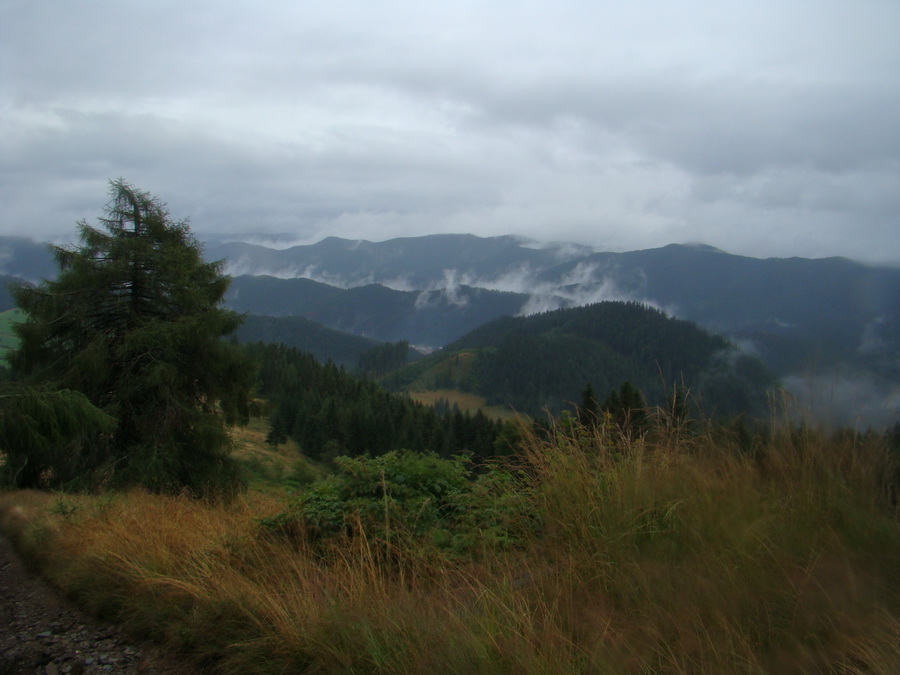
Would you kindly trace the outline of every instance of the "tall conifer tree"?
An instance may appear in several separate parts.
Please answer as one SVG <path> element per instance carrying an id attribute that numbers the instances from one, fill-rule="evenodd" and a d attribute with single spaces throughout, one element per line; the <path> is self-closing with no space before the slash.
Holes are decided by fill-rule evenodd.
<path id="1" fill-rule="evenodd" d="M 33 380 L 84 393 L 88 400 L 116 420 L 114 431 L 92 438 L 94 463 L 89 469 L 112 483 L 139 484 L 155 490 L 170 491 L 188 487 L 201 492 L 233 485 L 235 474 L 228 456 L 227 423 L 246 419 L 253 378 L 253 366 L 233 344 L 221 339 L 238 328 L 240 316 L 219 306 L 230 280 L 223 272 L 223 262 L 206 263 L 186 221 L 173 222 L 163 202 L 119 179 L 111 183 L 111 199 L 99 229 L 79 222 L 80 246 L 54 248 L 60 271 L 57 278 L 35 287 L 21 285 L 12 292 L 18 304 L 27 314 L 27 320 L 16 327 L 21 347 L 9 357 L 14 369 Z"/>

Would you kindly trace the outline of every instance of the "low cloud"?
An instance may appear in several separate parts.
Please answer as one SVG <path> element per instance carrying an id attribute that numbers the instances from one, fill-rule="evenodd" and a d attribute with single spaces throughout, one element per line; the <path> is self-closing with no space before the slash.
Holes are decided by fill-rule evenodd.
<path id="1" fill-rule="evenodd" d="M 308 243 L 330 235 L 375 240 L 434 233 L 517 234 L 540 241 L 568 240 L 615 252 L 698 240 L 735 253 L 758 256 L 845 256 L 869 262 L 900 262 L 896 217 L 900 204 L 900 78 L 897 73 L 899 4 L 760 0 L 721 7 L 703 0 L 638 3 L 531 2 L 383 3 L 335 2 L 314 7 L 276 0 L 257 6 L 199 0 L 176 11 L 158 0 L 130 3 L 101 0 L 89 3 L 13 2 L 0 11 L 0 61 L 6 65 L 0 101 L 0 233 L 48 238 L 70 234 L 80 218 L 92 219 L 102 210 L 107 180 L 121 176 L 165 199 L 176 216 L 191 216 L 194 232 L 247 233 Z M 130 49 L 122 50 L 110 36 L 128 32 Z"/>
<path id="2" fill-rule="evenodd" d="M 421 309 L 438 304 L 440 302 L 459 307 L 467 305 L 469 301 L 468 297 L 461 291 L 461 286 L 472 286 L 471 279 L 468 275 L 461 275 L 455 270 L 444 270 L 444 276 L 442 281 L 433 284 L 427 289 L 421 292 L 417 297 L 415 304 L 416 309 Z"/>
<path id="3" fill-rule="evenodd" d="M 900 420 L 900 386 L 885 381 L 865 372 L 841 372 L 823 374 L 790 376 L 783 379 L 783 386 L 793 397 L 793 413 L 796 423 L 804 419 L 827 430 L 849 427 L 864 430 L 868 428 L 879 429 L 889 428 Z"/>
<path id="4" fill-rule="evenodd" d="M 463 286 L 505 292 L 512 292 L 528 296 L 518 316 L 525 316 L 558 309 L 581 306 L 606 301 L 632 301 L 660 309 L 659 305 L 639 294 L 623 289 L 614 276 L 605 273 L 596 263 L 579 263 L 558 282 L 539 281 L 537 272 L 527 265 L 515 267 L 495 277 L 483 278 L 456 270 L 444 270 L 443 280 L 430 284 L 418 297 L 416 307 L 421 308 L 435 302 L 439 297 L 449 304 L 461 306 L 468 302 L 467 298 L 458 291 Z"/>

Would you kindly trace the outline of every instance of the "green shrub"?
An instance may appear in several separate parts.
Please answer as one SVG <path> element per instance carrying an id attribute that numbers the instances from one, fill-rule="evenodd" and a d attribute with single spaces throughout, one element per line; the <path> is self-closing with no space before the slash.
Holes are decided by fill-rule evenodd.
<path id="1" fill-rule="evenodd" d="M 401 537 L 430 542 L 441 548 L 464 554 L 480 547 L 502 548 L 520 541 L 526 532 L 534 529 L 527 494 L 519 485 L 512 474 L 494 467 L 474 478 L 468 460 L 463 457 L 444 459 L 435 455 L 403 451 L 393 451 L 378 457 L 338 457 L 335 461 L 336 473 L 311 485 L 301 492 L 290 509 L 264 521 L 264 526 L 270 531 L 295 534 L 301 531 L 312 541 L 320 541 L 339 535 L 363 534 L 371 540 L 387 542 Z"/>

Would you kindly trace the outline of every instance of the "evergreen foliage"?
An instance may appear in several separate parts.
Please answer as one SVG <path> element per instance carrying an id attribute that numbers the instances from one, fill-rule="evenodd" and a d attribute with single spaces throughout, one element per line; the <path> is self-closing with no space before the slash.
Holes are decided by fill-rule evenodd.
<path id="1" fill-rule="evenodd" d="M 599 414 L 600 410 L 593 387 L 589 382 L 582 391 L 581 396 L 580 403 L 576 411 L 576 416 L 579 423 L 583 426 L 589 428 L 597 424 L 599 420 Z"/>
<path id="2" fill-rule="evenodd" d="M 77 485 L 87 469 L 93 468 L 96 458 L 97 446 L 89 441 L 92 434 L 110 432 L 115 426 L 115 420 L 91 404 L 82 393 L 66 390 L 57 391 L 7 384 L 0 389 L 0 445 L 6 457 L 0 468 L 0 484 L 23 486 L 39 486 L 50 483 L 61 485 Z"/>
<path id="3" fill-rule="evenodd" d="M 537 530 L 537 523 L 528 500 L 529 491 L 513 473 L 495 464 L 477 476 L 473 475 L 469 462 L 463 457 L 441 458 L 429 453 L 393 451 L 379 457 L 339 457 L 335 462 L 336 472 L 302 491 L 289 509 L 263 522 L 275 534 L 303 533 L 314 542 L 348 534 L 363 534 L 375 545 L 418 539 L 459 554 L 494 551 L 523 543 L 526 535 Z"/>
<path id="4" fill-rule="evenodd" d="M 409 359 L 409 342 L 404 340 L 394 343 L 387 343 L 376 346 L 361 354 L 357 363 L 357 372 L 370 376 L 377 377 L 382 376 L 406 365 Z"/>
<path id="5" fill-rule="evenodd" d="M 439 351 L 384 380 L 388 386 L 399 389 L 424 380 L 428 372 L 435 371 L 454 354 L 470 353 L 476 357 L 469 376 L 455 380 L 456 387 L 484 396 L 490 405 L 507 405 L 519 412 L 540 417 L 546 410 L 555 415 L 575 404 L 586 379 L 597 392 L 611 392 L 627 380 L 642 393 L 649 406 L 665 405 L 667 388 L 676 383 L 690 391 L 704 409 L 693 412 L 702 417 L 726 417 L 738 414 L 763 414 L 767 406 L 766 390 L 776 383 L 759 361 L 738 353 L 736 348 L 721 336 L 710 334 L 691 322 L 670 318 L 661 311 L 635 303 L 605 302 L 587 306 L 553 311 L 527 317 L 506 317 L 485 325 Z"/>
<path id="6" fill-rule="evenodd" d="M 319 360 L 324 362 L 329 360 L 346 367 L 353 367 L 358 363 L 363 354 L 379 346 L 376 341 L 329 328 L 322 324 L 301 316 L 260 316 L 252 313 L 245 316 L 243 322 L 234 334 L 241 343 L 251 344 L 258 342 L 283 344 L 314 355 Z"/>
<path id="7" fill-rule="evenodd" d="M 313 356 L 282 345 L 255 345 L 246 347 L 260 365 L 259 378 L 260 393 L 269 399 L 272 410 L 270 442 L 275 443 L 283 433 L 295 438 L 305 455 L 313 459 L 329 461 L 339 456 L 382 455 L 392 450 L 429 451 L 446 458 L 464 452 L 470 452 L 476 461 L 496 455 L 494 445 L 502 426 L 479 411 L 474 414 L 460 412 L 458 408 L 438 410 L 412 400 L 407 396 L 387 391 L 373 381 L 359 378 L 330 362 L 321 365 Z"/>
<path id="8" fill-rule="evenodd" d="M 219 306 L 230 279 L 222 273 L 222 263 L 205 263 L 186 222 L 173 222 L 161 201 L 120 180 L 111 183 L 111 199 L 99 229 L 79 222 L 80 247 L 53 247 L 60 270 L 58 277 L 37 286 L 21 285 L 12 290 L 17 303 L 27 314 L 27 320 L 14 327 L 21 346 L 8 357 L 15 371 L 24 378 L 58 388 L 82 392 L 88 401 L 117 421 L 114 430 L 82 442 L 83 471 L 93 474 L 94 480 L 123 485 L 140 485 L 159 491 L 176 491 L 186 486 L 196 492 L 232 488 L 237 477 L 229 457 L 226 424 L 246 419 L 253 380 L 253 365 L 235 345 L 220 339 L 238 328 L 240 316 Z M 39 482 L 20 473 L 17 485 L 61 485 L 71 450 L 60 445 Z M 32 452 L 17 447 L 13 452 Z"/>
<path id="9" fill-rule="evenodd" d="M 648 419 L 646 402 L 641 392 L 626 380 L 617 390 L 610 392 L 601 407 L 604 414 L 621 430 L 631 436 L 639 435 L 646 427 Z"/>

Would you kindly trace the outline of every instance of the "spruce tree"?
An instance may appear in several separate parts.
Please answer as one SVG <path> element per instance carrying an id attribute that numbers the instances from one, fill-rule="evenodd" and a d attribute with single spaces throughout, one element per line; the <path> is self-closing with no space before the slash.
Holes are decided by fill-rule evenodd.
<path id="1" fill-rule="evenodd" d="M 638 436 L 647 427 L 647 405 L 642 393 L 628 381 L 625 381 L 618 390 L 613 390 L 604 401 L 601 408 L 620 429 L 632 436 Z"/>
<path id="2" fill-rule="evenodd" d="M 83 393 L 91 403 L 116 420 L 113 431 L 91 439 L 93 463 L 84 469 L 110 484 L 138 484 L 159 491 L 176 491 L 186 486 L 196 492 L 234 486 L 236 473 L 228 455 L 227 424 L 246 419 L 253 380 L 253 366 L 235 345 L 221 339 L 239 327 L 240 316 L 219 306 L 230 280 L 223 272 L 223 262 L 206 263 L 186 221 L 173 222 L 163 202 L 121 180 L 110 183 L 111 200 L 98 228 L 79 222 L 80 246 L 53 248 L 60 270 L 56 279 L 34 286 L 21 285 L 12 291 L 16 302 L 27 314 L 27 320 L 15 327 L 21 346 L 8 357 L 15 371 L 33 381 Z"/>
<path id="3" fill-rule="evenodd" d="M 587 383 L 580 396 L 581 400 L 576 410 L 577 419 L 581 425 L 587 428 L 593 427 L 597 424 L 599 417 L 599 406 L 594 389 L 590 383 Z"/>
<path id="4" fill-rule="evenodd" d="M 0 451 L 4 456 L 0 468 L 0 483 L 17 487 L 79 487 L 84 485 L 85 469 L 95 464 L 94 452 L 96 448 L 90 441 L 92 435 L 111 431 L 116 426 L 114 420 L 89 402 L 83 394 L 67 390 L 58 391 L 14 384 L 0 385 Z"/>

